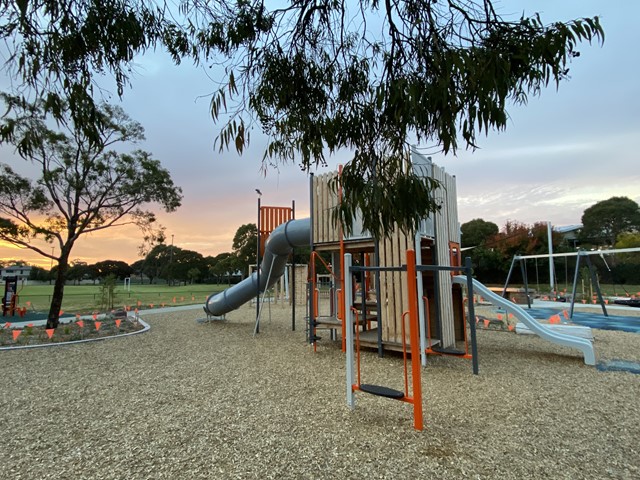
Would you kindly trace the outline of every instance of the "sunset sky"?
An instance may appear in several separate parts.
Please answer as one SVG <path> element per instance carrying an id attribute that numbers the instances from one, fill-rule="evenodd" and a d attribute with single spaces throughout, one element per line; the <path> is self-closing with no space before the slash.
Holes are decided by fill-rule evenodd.
<path id="1" fill-rule="evenodd" d="M 524 222 L 549 221 L 558 226 L 579 223 L 583 210 L 596 202 L 614 196 L 626 196 L 640 203 L 640 176 L 638 146 L 640 135 L 640 56 L 637 52 L 637 20 L 640 16 L 640 2 L 610 2 L 579 0 L 555 1 L 505 1 L 496 3 L 504 13 L 540 12 L 544 23 L 581 17 L 599 15 L 606 34 L 604 46 L 580 45 L 581 56 L 571 64 L 571 81 L 544 90 L 540 98 L 531 98 L 527 107 L 510 107 L 510 123 L 506 131 L 479 138 L 480 149 L 475 152 L 460 150 L 456 156 L 431 155 L 435 162 L 457 177 L 460 223 L 479 217 L 503 225 L 507 219 Z M 213 73 L 185 64 L 176 66 L 161 52 L 147 54 L 137 61 L 137 74 L 122 101 L 123 108 L 146 128 L 146 140 L 141 147 L 151 152 L 169 169 L 176 184 L 182 187 L 184 194 L 183 206 L 174 214 L 159 214 L 159 220 L 167 229 L 169 243 L 173 234 L 175 245 L 209 255 L 231 250 L 232 237 L 240 225 L 257 221 L 257 188 L 261 190 L 263 205 L 290 206 L 295 199 L 298 219 L 309 215 L 309 176 L 295 165 L 282 166 L 278 171 L 270 168 L 265 177 L 260 170 L 265 141 L 254 131 L 252 144 L 241 158 L 234 153 L 219 154 L 213 150 L 213 140 L 218 131 L 209 114 L 209 94 L 217 88 L 208 75 Z M 93 263 L 107 258 L 136 262 L 140 235 L 136 230 L 122 228 L 85 238 L 77 243 L 71 258 Z M 49 268 L 50 261 L 24 250 L 0 246 L 0 258 L 25 260 Z M 332 157 L 330 166 L 316 173 L 324 173 L 349 160 L 348 151 Z M 1 150 L 2 161 L 13 165 L 22 160 L 12 158 L 8 150 Z M 0 90 L 7 87 L 7 80 L 0 78 Z"/>

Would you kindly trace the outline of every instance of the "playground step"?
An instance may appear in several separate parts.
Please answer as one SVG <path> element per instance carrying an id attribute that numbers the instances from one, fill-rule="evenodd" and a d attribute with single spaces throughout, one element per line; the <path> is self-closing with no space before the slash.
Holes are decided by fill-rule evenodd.
<path id="1" fill-rule="evenodd" d="M 462 356 L 466 355 L 465 351 L 453 348 L 444 348 L 436 346 L 431 348 L 433 352 L 445 355 Z"/>
<path id="2" fill-rule="evenodd" d="M 367 384 L 361 384 L 359 387 L 360 391 L 374 395 L 394 399 L 401 399 L 405 397 L 404 392 L 386 387 L 377 385 Z"/>

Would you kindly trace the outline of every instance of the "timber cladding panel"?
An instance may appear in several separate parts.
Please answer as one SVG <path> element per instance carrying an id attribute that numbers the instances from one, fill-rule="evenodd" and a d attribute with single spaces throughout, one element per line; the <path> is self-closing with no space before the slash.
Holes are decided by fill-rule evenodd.
<path id="1" fill-rule="evenodd" d="M 381 299 L 383 303 L 381 311 L 382 317 L 380 323 L 382 327 L 382 340 L 385 342 L 402 343 L 402 315 L 408 308 L 408 298 L 406 276 L 405 272 L 381 272 Z M 410 239 L 396 228 L 395 232 L 388 238 L 381 241 L 380 252 L 380 263 L 384 266 L 400 266 L 406 264 L 406 252 L 410 246 Z"/>
<path id="2" fill-rule="evenodd" d="M 313 239 L 314 244 L 321 244 L 326 243 L 339 242 L 339 229 L 333 225 L 332 218 L 332 212 L 338 205 L 338 197 L 329 184 L 338 176 L 337 172 L 328 173 L 314 176 L 312 188 L 313 204 L 313 213 L 312 211 L 314 233 Z"/>

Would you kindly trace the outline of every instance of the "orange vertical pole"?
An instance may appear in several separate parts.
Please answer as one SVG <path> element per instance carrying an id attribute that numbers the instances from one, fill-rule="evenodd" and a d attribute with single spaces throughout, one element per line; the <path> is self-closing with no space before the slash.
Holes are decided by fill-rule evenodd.
<path id="1" fill-rule="evenodd" d="M 420 351 L 418 333 L 419 324 L 418 321 L 418 305 L 416 279 L 416 258 L 414 250 L 410 249 L 406 253 L 407 273 L 407 284 L 409 308 L 410 341 L 412 369 L 413 396 L 414 418 L 414 428 L 417 430 L 423 430 L 423 425 L 422 397 L 421 386 L 421 376 Z"/>

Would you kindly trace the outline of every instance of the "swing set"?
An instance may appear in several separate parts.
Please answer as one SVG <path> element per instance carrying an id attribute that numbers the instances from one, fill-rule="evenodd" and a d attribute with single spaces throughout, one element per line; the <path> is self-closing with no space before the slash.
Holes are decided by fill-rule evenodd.
<path id="1" fill-rule="evenodd" d="M 583 258 L 588 268 L 592 283 L 596 291 L 598 302 L 601 306 L 604 316 L 608 317 L 606 305 L 597 277 L 596 272 L 590 257 L 594 255 L 600 256 L 604 259 L 604 255 L 613 255 L 623 253 L 627 253 L 640 252 L 640 246 L 631 248 L 600 250 L 595 250 L 589 251 L 579 250 L 575 252 L 548 254 L 530 255 L 515 255 L 512 261 L 502 293 L 502 296 L 506 298 L 506 293 L 509 282 L 516 263 L 519 262 L 521 270 L 528 307 L 531 310 L 531 301 L 529 293 L 529 285 L 526 266 L 526 260 L 530 259 L 549 258 L 551 262 L 553 258 L 566 257 L 576 257 L 576 263 L 573 281 L 569 314 L 569 319 L 573 318 L 580 264 Z"/>

